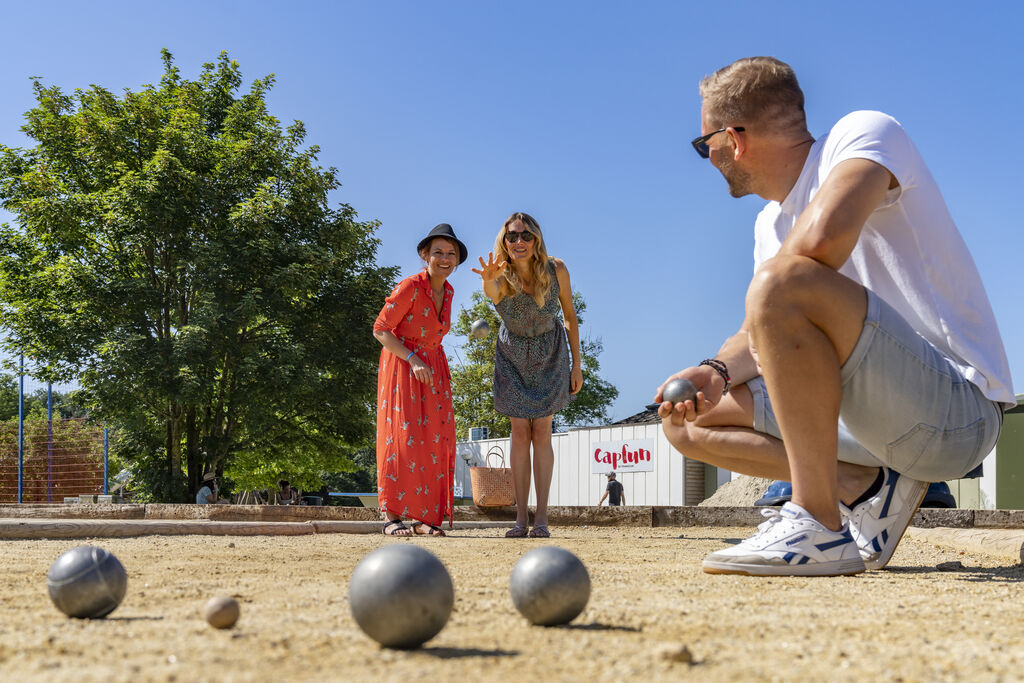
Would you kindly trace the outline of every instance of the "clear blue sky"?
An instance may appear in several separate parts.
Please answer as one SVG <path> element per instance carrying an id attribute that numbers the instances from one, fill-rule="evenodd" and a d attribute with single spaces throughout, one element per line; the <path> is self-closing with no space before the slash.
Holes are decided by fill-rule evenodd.
<path id="1" fill-rule="evenodd" d="M 333 199 L 351 204 L 363 219 L 381 220 L 379 261 L 412 272 L 419 267 L 413 246 L 436 222 L 451 222 L 474 256 L 486 255 L 506 215 L 520 209 L 538 217 L 552 254 L 566 260 L 575 287 L 589 302 L 583 333 L 603 339 L 602 374 L 622 392 L 612 411 L 618 419 L 640 410 L 666 375 L 712 354 L 741 321 L 743 296 L 752 270 L 752 224 L 763 199 L 731 199 L 720 175 L 687 144 L 699 131 L 699 78 L 742 56 L 770 54 L 792 64 L 805 91 L 810 129 L 817 136 L 852 109 L 879 109 L 903 122 L 935 174 L 983 276 L 1006 344 L 1016 392 L 1024 391 L 1024 325 L 1020 311 L 1024 269 L 1024 234 L 1019 206 L 1024 137 L 1018 131 L 1023 107 L 1019 29 L 1024 12 L 1017 3 L 889 2 L 836 3 L 518 2 L 325 1 L 321 2 L 98 2 L 5 3 L 0 12 L 0 141 L 20 146 L 22 114 L 33 106 L 30 75 L 69 90 L 95 83 L 116 91 L 159 80 L 161 47 L 169 48 L 186 77 L 225 50 L 241 63 L 247 82 L 273 72 L 278 80 L 269 102 L 281 121 L 303 120 L 325 166 L 337 166 L 344 185 Z M 468 263 L 452 276 L 457 306 L 466 303 L 479 282 Z"/>

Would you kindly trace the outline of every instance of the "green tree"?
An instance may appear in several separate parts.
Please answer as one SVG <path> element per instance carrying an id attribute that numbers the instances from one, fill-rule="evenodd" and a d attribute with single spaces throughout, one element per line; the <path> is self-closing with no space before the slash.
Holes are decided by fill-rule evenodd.
<path id="1" fill-rule="evenodd" d="M 493 385 L 495 342 L 500 320 L 490 300 L 480 292 L 473 292 L 471 308 L 462 308 L 452 326 L 453 334 L 468 336 L 472 322 L 479 319 L 487 321 L 492 333 L 481 340 L 469 337 L 462 347 L 462 355 L 448 359 L 451 367 L 453 401 L 455 410 L 457 434 L 460 439 L 467 439 L 470 427 L 487 427 L 492 438 L 508 436 L 510 432 L 510 419 L 495 412 L 493 404 Z M 609 420 L 607 411 L 618 396 L 618 389 L 598 375 L 601 367 L 598 358 L 603 349 L 600 339 L 581 337 L 581 365 L 584 381 L 583 387 L 566 408 L 554 417 L 554 431 L 563 431 L 568 428 L 604 424 Z M 573 292 L 573 301 L 581 329 L 586 308 L 585 300 L 579 292 Z"/>
<path id="2" fill-rule="evenodd" d="M 19 387 L 17 377 L 6 373 L 0 373 L 0 421 L 16 420 L 18 415 L 18 397 Z M 72 395 L 58 390 L 53 390 L 52 394 L 53 414 L 54 419 L 61 419 L 86 417 L 85 411 L 72 399 Z M 46 388 L 37 387 L 35 390 L 26 392 L 24 396 L 24 415 L 26 419 L 45 419 L 47 415 L 47 407 L 48 397 Z"/>
<path id="3" fill-rule="evenodd" d="M 329 206 L 329 193 L 340 186 L 336 169 L 318 166 L 318 147 L 305 145 L 305 127 L 297 120 L 284 130 L 265 104 L 274 76 L 254 81 L 244 94 L 240 66 L 223 53 L 193 81 L 183 78 L 165 49 L 160 83 L 118 96 L 97 85 L 69 94 L 35 81 L 36 107 L 27 112 L 23 131 L 36 145 L 25 150 L 0 145 L 0 203 L 16 220 L 0 227 L 0 317 L 23 352 L 33 360 L 43 381 L 76 381 L 89 416 L 117 427 L 126 462 L 144 462 L 150 490 L 156 499 L 185 501 L 206 468 L 230 469 L 233 462 L 261 471 L 260 481 L 284 470 L 300 486 L 345 463 L 344 454 L 365 443 L 372 433 L 377 344 L 368 331 L 397 273 L 376 265 L 376 221 L 360 222 L 350 205 Z"/>
<path id="4" fill-rule="evenodd" d="M 18 418 L 18 393 L 19 389 L 17 379 L 6 373 L 0 373 L 0 422 Z"/>
<path id="5" fill-rule="evenodd" d="M 337 473 L 332 473 L 324 478 L 325 484 L 331 491 L 340 492 L 370 492 L 375 493 L 377 489 L 377 470 L 376 451 L 375 447 L 367 447 L 356 451 L 351 458 L 351 462 L 345 470 Z M 328 503 L 349 506 L 360 506 L 359 499 L 354 497 L 338 497 Z"/>

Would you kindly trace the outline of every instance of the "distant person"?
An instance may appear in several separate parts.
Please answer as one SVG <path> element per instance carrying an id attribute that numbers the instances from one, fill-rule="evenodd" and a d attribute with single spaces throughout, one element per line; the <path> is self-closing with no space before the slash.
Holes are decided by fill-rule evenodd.
<path id="1" fill-rule="evenodd" d="M 997 443 L 1004 411 L 1015 404 L 1006 355 L 982 280 L 934 180 L 908 134 L 894 118 L 872 110 L 849 113 L 817 140 L 807 131 L 803 93 L 790 66 L 772 57 L 753 57 L 728 65 L 701 81 L 701 135 L 692 142 L 694 149 L 721 172 L 733 197 L 757 194 L 769 201 L 755 222 L 755 273 L 747 291 L 744 323 L 714 356 L 671 376 L 691 379 L 699 390 L 697 400 L 659 405 L 666 438 L 686 456 L 743 474 L 793 482 L 792 498 L 751 537 L 704 559 L 704 572 L 761 575 L 848 575 L 886 566 L 931 482 L 959 478 L 977 466 Z M 678 301 L 694 312 L 702 309 L 700 293 L 680 292 Z"/>
<path id="2" fill-rule="evenodd" d="M 625 505 L 625 497 L 623 485 L 617 480 L 614 471 L 607 474 L 608 481 L 604 494 L 601 498 L 598 505 L 601 506 L 607 497 L 610 506 L 614 506 Z"/>
<path id="3" fill-rule="evenodd" d="M 539 223 L 527 214 L 518 211 L 507 218 L 496 239 L 495 252 L 489 253 L 487 264 L 480 258 L 481 269 L 472 271 L 481 275 L 484 293 L 491 299 L 502 321 L 497 337 L 493 391 L 495 412 L 511 418 L 510 461 L 517 501 L 517 520 L 506 537 L 549 537 L 547 508 L 554 463 L 552 440 L 553 416 L 565 407 L 583 385 L 578 322 L 572 298 L 569 272 L 563 261 L 548 256 Z M 533 527 L 528 533 L 531 468 L 531 443 L 533 451 L 533 471 L 537 502 Z"/>
<path id="4" fill-rule="evenodd" d="M 203 477 L 201 488 L 197 491 L 195 500 L 197 504 L 214 504 L 218 502 L 218 493 L 219 489 L 215 472 L 207 472 Z"/>
<path id="5" fill-rule="evenodd" d="M 416 250 L 424 265 L 423 270 L 400 281 L 387 299 L 374 324 L 373 335 L 383 346 L 379 362 L 377 404 L 377 481 L 379 505 L 386 518 L 382 531 L 385 535 L 407 536 L 413 533 L 445 536 L 440 526 L 446 516 L 451 527 L 456 437 L 449 368 L 442 341 L 450 328 L 454 289 L 446 280 L 467 257 L 467 250 L 450 225 L 441 223 L 417 244 Z M 406 526 L 401 518 L 415 520 L 411 528 Z"/>
<path id="6" fill-rule="evenodd" d="M 280 479 L 278 483 L 277 499 L 279 505 L 296 505 L 300 503 L 301 499 L 299 491 L 293 488 L 288 480 Z"/>

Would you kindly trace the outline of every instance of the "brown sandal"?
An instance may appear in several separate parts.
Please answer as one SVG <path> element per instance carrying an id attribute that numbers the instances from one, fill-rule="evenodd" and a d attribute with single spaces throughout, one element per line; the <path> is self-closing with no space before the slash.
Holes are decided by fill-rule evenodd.
<path id="1" fill-rule="evenodd" d="M 535 525 L 530 531 L 528 535 L 531 538 L 550 538 L 550 533 L 546 525 Z"/>
<path id="2" fill-rule="evenodd" d="M 508 538 L 522 538 L 527 536 L 528 532 L 527 527 L 516 524 L 510 529 L 506 532 L 505 537 Z"/>

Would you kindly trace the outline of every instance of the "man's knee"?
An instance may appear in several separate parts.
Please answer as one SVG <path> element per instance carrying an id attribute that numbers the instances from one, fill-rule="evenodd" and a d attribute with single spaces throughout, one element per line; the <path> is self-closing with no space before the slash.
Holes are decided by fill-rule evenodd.
<path id="1" fill-rule="evenodd" d="M 807 257 L 784 255 L 766 261 L 757 271 L 748 290 L 746 302 L 746 316 L 750 326 L 751 341 L 756 346 L 764 332 L 772 330 L 777 334 L 785 334 L 788 325 L 810 321 L 830 338 L 842 362 L 848 357 L 861 333 L 867 310 L 867 293 L 863 286 L 829 267 Z"/>
<path id="2" fill-rule="evenodd" d="M 782 255 L 771 259 L 762 264 L 755 274 L 748 289 L 746 300 L 747 314 L 756 319 L 771 312 L 775 312 L 785 308 L 787 304 L 794 304 L 813 296 L 815 280 L 825 274 L 824 270 L 834 271 L 808 257 L 788 255 Z"/>

